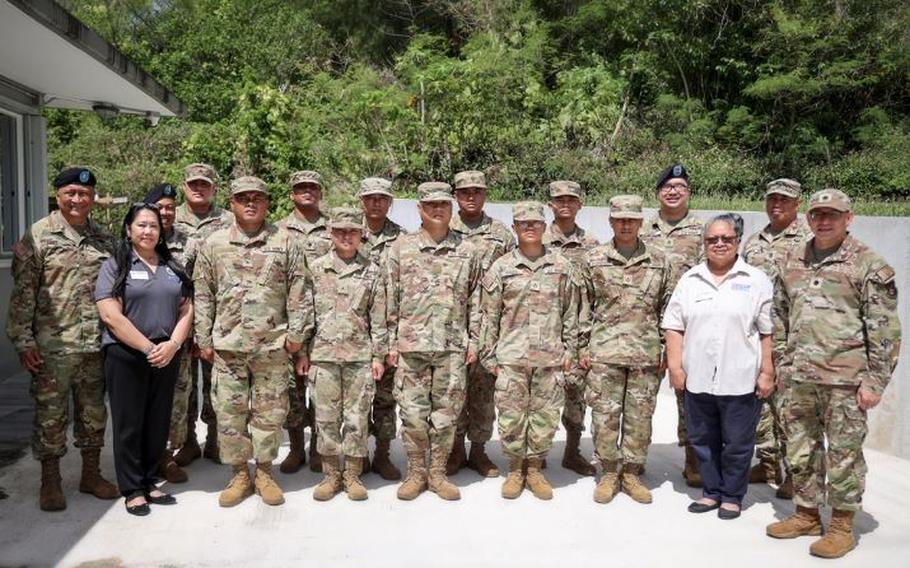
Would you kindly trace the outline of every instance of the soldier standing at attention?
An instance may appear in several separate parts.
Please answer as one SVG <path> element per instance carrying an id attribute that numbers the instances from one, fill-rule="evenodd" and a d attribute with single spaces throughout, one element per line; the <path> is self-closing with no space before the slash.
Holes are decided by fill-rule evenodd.
<path id="1" fill-rule="evenodd" d="M 703 223 L 689 210 L 688 203 L 690 195 L 689 176 L 683 164 L 675 164 L 662 171 L 657 179 L 656 188 L 656 196 L 659 203 L 659 209 L 656 215 L 646 222 L 642 228 L 640 237 L 648 247 L 663 252 L 671 267 L 675 279 L 669 283 L 670 292 L 674 289 L 680 276 L 699 262 L 703 255 L 702 250 Z M 702 487 L 702 482 L 695 453 L 689 441 L 686 426 L 684 406 L 684 390 L 675 391 L 677 403 L 678 429 L 678 444 L 685 447 L 685 462 L 683 474 L 688 485 L 692 487 Z"/>
<path id="2" fill-rule="evenodd" d="M 364 218 L 364 230 L 362 234 L 361 253 L 367 256 L 372 264 L 384 275 L 385 271 L 384 255 L 389 246 L 401 235 L 407 233 L 402 227 L 387 217 L 393 201 L 392 182 L 382 178 L 373 177 L 363 179 L 360 183 L 358 195 L 360 200 Z M 393 391 L 395 367 L 387 366 L 381 379 L 377 384 L 372 406 L 372 414 L 370 424 L 370 432 L 375 437 L 376 445 L 372 463 L 363 465 L 365 470 L 369 468 L 386 480 L 396 481 L 401 479 L 401 472 L 390 460 L 390 445 L 396 434 L 395 401 Z"/>
<path id="3" fill-rule="evenodd" d="M 564 403 L 566 373 L 575 368 L 577 361 L 579 278 L 572 262 L 555 248 L 544 247 L 542 240 L 546 225 L 543 203 L 521 201 L 513 206 L 514 229 L 518 237 L 518 248 L 496 260 L 483 278 L 483 322 L 481 335 L 483 343 L 484 364 L 495 377 L 496 403 L 499 411 L 498 428 L 504 452 L 509 457 L 509 474 L 502 488 L 502 497 L 512 500 L 520 495 L 525 483 L 537 498 L 548 500 L 552 498 L 552 488 L 540 470 L 559 425 L 559 415 Z"/>
<path id="4" fill-rule="evenodd" d="M 653 497 L 640 480 L 651 440 L 652 420 L 662 376 L 662 343 L 660 325 L 661 316 L 672 291 L 669 284 L 673 277 L 670 267 L 663 253 L 644 244 L 638 235 L 643 222 L 642 197 L 621 194 L 611 199 L 609 221 L 614 234 L 613 241 L 587 252 L 583 266 L 584 279 L 589 287 L 590 316 L 581 323 L 581 367 L 588 370 L 585 392 L 587 402 L 592 409 L 592 425 L 596 456 L 603 466 L 603 475 L 594 492 L 594 501 L 607 504 L 621 490 L 640 503 L 651 503 Z"/>
<path id="5" fill-rule="evenodd" d="M 583 205 L 584 194 L 579 184 L 573 181 L 555 181 L 549 184 L 550 207 L 554 215 L 554 220 L 544 235 L 543 240 L 544 245 L 560 249 L 562 253 L 575 263 L 576 269 L 580 271 L 582 258 L 585 253 L 599 244 L 595 237 L 576 224 L 576 218 Z M 585 409 L 584 390 L 585 371 L 578 367 L 567 374 L 565 393 L 565 405 L 562 416 L 562 421 L 567 433 L 567 438 L 562 466 L 584 476 L 594 476 L 596 471 L 592 464 L 580 453 L 580 441 L 584 426 Z M 583 286 L 580 310 L 586 310 L 589 304 L 585 297 L 587 290 Z"/>
<path id="6" fill-rule="evenodd" d="M 387 257 L 387 279 L 388 325 L 390 348 L 388 364 L 398 367 L 395 378 L 395 392 L 402 420 L 402 437 L 408 456 L 408 474 L 398 491 L 398 499 L 412 500 L 428 487 L 446 501 L 460 499 L 459 490 L 446 478 L 446 463 L 453 444 L 457 419 L 464 403 L 466 383 L 466 367 L 477 360 L 480 321 L 479 294 L 480 254 L 474 245 L 449 228 L 453 202 L 451 186 L 443 182 L 425 182 L 418 187 L 418 210 L 422 223 L 418 232 L 400 237 L 389 247 Z M 428 449 L 430 454 L 429 477 L 426 462 Z"/>
<path id="7" fill-rule="evenodd" d="M 499 476 L 499 470 L 486 454 L 484 446 L 491 438 L 495 413 L 493 396 L 495 378 L 478 362 L 468 366 L 466 401 L 458 420 L 454 445 L 447 464 L 447 475 L 453 475 L 466 465 L 486 478 Z M 454 215 L 450 224 L 451 229 L 462 234 L 465 239 L 474 243 L 482 253 L 482 270 L 486 272 L 496 259 L 515 248 L 515 239 L 507 226 L 485 214 L 484 209 L 487 188 L 484 174 L 479 171 L 461 171 L 454 176 L 454 195 L 459 207 L 458 215 Z M 465 451 L 465 434 L 471 442 L 470 457 Z"/>
<path id="8" fill-rule="evenodd" d="M 795 514 L 766 528 L 769 537 L 792 538 L 805 535 L 821 535 L 823 529 L 818 507 L 827 503 L 834 510 L 825 536 L 811 544 L 810 554 L 826 558 L 842 557 L 856 546 L 852 519 L 861 506 L 867 468 L 861 448 L 867 433 L 867 412 L 878 405 L 897 364 L 901 339 L 895 271 L 885 260 L 847 232 L 853 217 L 851 202 L 845 192 L 828 188 L 812 195 L 806 216 L 814 237 L 804 245 L 791 250 L 780 266 L 775 287 L 774 310 L 775 362 L 783 389 L 781 406 L 787 438 L 787 459 L 793 475 Z"/>
<path id="9" fill-rule="evenodd" d="M 766 211 L 770 222 L 759 232 L 752 235 L 745 243 L 743 257 L 747 263 L 764 271 L 774 283 L 780 263 L 790 250 L 805 243 L 812 235 L 807 223 L 798 216 L 800 203 L 801 185 L 796 180 L 781 178 L 767 184 L 765 196 Z M 776 497 L 783 499 L 792 499 L 793 494 L 792 477 L 785 460 L 786 444 L 780 412 L 780 394 L 776 392 L 765 400 L 756 435 L 756 456 L 760 462 L 750 471 L 750 483 L 778 483 Z M 786 473 L 785 479 L 781 473 L 782 465 Z"/>
<path id="10" fill-rule="evenodd" d="M 332 241 L 329 235 L 325 217 L 320 208 L 323 187 L 320 174 L 314 171 L 302 170 L 292 174 L 289 181 L 290 196 L 295 208 L 288 216 L 276 223 L 278 227 L 287 230 L 296 241 L 308 264 L 332 250 Z M 317 440 L 312 403 L 308 407 L 307 402 L 306 382 L 302 377 L 297 377 L 290 382 L 288 418 L 284 428 L 288 431 L 290 451 L 280 465 L 280 471 L 287 474 L 297 472 L 306 461 L 304 449 L 304 430 L 308 425 L 311 429 L 310 454 L 310 470 L 316 472 L 321 471 L 321 464 L 317 448 Z"/>
<path id="11" fill-rule="evenodd" d="M 32 452 L 41 463 L 40 509 L 57 512 L 66 508 L 58 462 L 65 452 L 71 391 L 76 417 L 74 426 L 75 446 L 81 449 L 82 469 L 79 490 L 102 499 L 119 498 L 118 489 L 100 475 L 99 461 L 107 418 L 104 396 L 104 381 L 100 348 L 100 325 L 93 298 L 94 284 L 101 266 L 112 253 L 114 238 L 89 219 L 95 199 L 96 176 L 87 168 L 69 168 L 61 171 L 54 180 L 58 210 L 33 224 L 13 247 L 12 275 L 13 282 L 6 330 L 23 366 L 32 376 L 30 391 L 36 404 Z"/>
<path id="12" fill-rule="evenodd" d="M 175 463 L 184 468 L 201 455 L 219 464 L 216 416 L 211 402 L 211 364 L 198 356 L 198 346 L 194 345 L 189 365 L 191 375 L 186 417 L 187 421 L 186 436 L 174 458 Z M 195 163 L 186 166 L 183 186 L 185 201 L 175 211 L 175 228 L 186 235 L 191 247 L 200 242 L 215 231 L 231 226 L 233 222 L 233 214 L 217 206 L 214 202 L 219 176 L 211 165 Z M 198 381 L 200 372 L 202 376 L 201 420 L 208 426 L 204 449 L 200 450 L 196 433 L 196 423 L 200 410 Z"/>
<path id="13" fill-rule="evenodd" d="M 318 439 L 318 450 L 321 457 L 324 479 L 314 491 L 314 499 L 322 501 L 330 499 L 343 488 L 351 500 L 365 500 L 368 493 L 359 479 L 367 452 L 369 416 L 376 384 L 383 376 L 383 361 L 389 349 L 386 328 L 385 284 L 379 267 L 359 252 L 363 230 L 363 214 L 357 209 L 335 208 L 330 213 L 329 229 L 335 250 L 314 261 L 311 267 L 314 288 L 315 330 L 306 354 L 299 356 L 296 367 L 297 375 L 308 375 L 314 397 Z M 344 476 L 339 469 L 339 459 L 344 456 Z"/>
<path id="14" fill-rule="evenodd" d="M 268 505 L 284 503 L 283 493 L 272 476 L 271 465 L 277 454 L 288 406 L 287 392 L 290 375 L 290 356 L 298 352 L 313 325 L 312 288 L 305 260 L 295 240 L 288 232 L 265 221 L 269 204 L 269 196 L 264 181 L 248 175 L 232 182 L 231 205 L 235 218 L 234 225 L 211 235 L 200 248 L 194 269 L 195 297 L 195 333 L 202 357 L 213 364 L 214 396 L 220 436 L 220 454 L 223 461 L 233 467 L 233 476 L 218 499 L 222 508 L 237 505 L 255 490 Z M 250 459 L 256 460 L 255 482 L 251 480 L 247 464 Z"/>

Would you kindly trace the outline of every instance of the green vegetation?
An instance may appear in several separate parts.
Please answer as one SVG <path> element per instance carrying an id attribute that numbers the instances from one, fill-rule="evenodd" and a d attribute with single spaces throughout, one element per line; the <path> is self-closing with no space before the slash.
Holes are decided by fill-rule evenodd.
<path id="1" fill-rule="evenodd" d="M 652 199 L 653 182 L 659 170 L 678 159 L 690 169 L 697 207 L 759 209 L 764 182 L 784 176 L 800 179 L 809 191 L 836 185 L 857 199 L 860 213 L 910 215 L 910 5 L 901 0 L 378 0 L 69 0 L 68 7 L 176 93 L 191 108 L 187 119 L 165 119 L 154 129 L 135 117 L 104 121 L 90 114 L 48 110 L 51 170 L 68 163 L 87 163 L 98 169 L 103 191 L 135 197 L 159 179 L 178 181 L 183 164 L 193 161 L 212 162 L 225 177 L 254 173 L 271 183 L 279 213 L 289 210 L 285 181 L 294 169 L 317 169 L 327 178 L 329 203 L 350 201 L 357 180 L 368 175 L 393 176 L 403 195 L 427 179 L 448 179 L 459 169 L 476 168 L 487 172 L 493 201 L 543 196 L 547 181 L 564 177 L 582 182 L 593 204 L 604 204 L 614 193 L 635 192 Z"/>

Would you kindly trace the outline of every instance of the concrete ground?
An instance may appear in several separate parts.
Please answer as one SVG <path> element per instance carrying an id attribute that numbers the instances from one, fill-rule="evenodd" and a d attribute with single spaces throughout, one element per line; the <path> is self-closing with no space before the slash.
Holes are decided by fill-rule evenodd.
<path id="1" fill-rule="evenodd" d="M 779 542 L 764 536 L 764 525 L 791 513 L 793 504 L 775 499 L 773 487 L 751 485 L 742 518 L 723 522 L 712 514 L 692 515 L 685 508 L 699 492 L 684 486 L 679 474 L 683 451 L 675 445 L 675 404 L 666 387 L 661 392 L 645 481 L 655 494 L 653 505 L 638 505 L 621 493 L 610 505 L 593 503 L 594 478 L 582 478 L 559 467 L 565 434 L 558 434 L 547 473 L 556 490 L 553 501 L 541 502 L 526 492 L 516 501 L 504 501 L 499 495 L 502 478 L 486 480 L 467 470 L 453 478 L 462 491 L 462 501 L 449 503 L 428 492 L 409 504 L 395 499 L 396 485 L 369 474 L 365 479 L 371 495 L 367 502 L 352 503 L 342 494 L 326 504 L 313 501 L 312 492 L 320 477 L 308 471 L 278 478 L 286 492 L 287 503 L 280 507 L 265 506 L 255 495 L 233 510 L 219 509 L 216 496 L 230 475 L 227 467 L 200 460 L 189 467 L 190 483 L 162 488 L 177 495 L 178 506 L 154 507 L 151 515 L 142 519 L 126 514 L 121 500 L 104 502 L 77 492 L 79 462 L 77 451 L 71 451 L 64 460 L 64 483 L 70 507 L 62 513 L 42 513 L 38 508 L 39 464 L 28 456 L 0 470 L 0 484 L 10 496 L 0 502 L 0 566 L 338 566 L 525 566 L 722 566 L 751 567 L 845 566 L 906 567 L 910 551 L 910 461 L 870 451 L 865 510 L 857 518 L 860 547 L 842 560 L 827 562 L 807 555 L 811 537 Z M 113 463 L 108 447 L 102 466 L 109 479 L 113 479 Z M 492 459 L 506 466 L 497 442 L 490 445 Z M 394 460 L 402 467 L 405 461 L 399 442 L 394 444 Z M 591 439 L 585 436 L 582 450 L 591 455 Z"/>

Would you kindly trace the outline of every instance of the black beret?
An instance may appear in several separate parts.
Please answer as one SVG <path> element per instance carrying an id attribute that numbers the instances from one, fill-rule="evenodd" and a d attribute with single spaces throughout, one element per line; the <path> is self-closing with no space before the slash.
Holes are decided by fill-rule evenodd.
<path id="1" fill-rule="evenodd" d="M 89 169 L 80 167 L 72 167 L 61 170 L 54 179 L 53 184 L 55 189 L 73 184 L 90 187 L 94 187 L 97 182 L 95 175 Z"/>
<path id="2" fill-rule="evenodd" d="M 660 189 L 665 184 L 668 179 L 677 178 L 685 179 L 688 183 L 689 177 L 685 167 L 681 164 L 675 164 L 668 167 L 661 172 L 657 180 L 656 189 Z"/>
<path id="3" fill-rule="evenodd" d="M 150 204 L 157 203 L 160 199 L 167 198 L 177 199 L 177 191 L 174 186 L 168 183 L 161 183 L 151 188 L 144 198 L 144 202 Z"/>

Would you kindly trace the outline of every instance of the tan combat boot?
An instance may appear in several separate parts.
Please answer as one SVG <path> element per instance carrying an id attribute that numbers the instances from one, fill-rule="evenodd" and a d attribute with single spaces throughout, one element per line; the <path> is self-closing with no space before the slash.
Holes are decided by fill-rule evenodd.
<path id="1" fill-rule="evenodd" d="M 780 499 L 787 500 L 792 500 L 794 495 L 794 489 L 792 477 L 788 472 L 785 477 L 784 481 L 779 486 L 776 492 L 776 497 Z"/>
<path id="2" fill-rule="evenodd" d="M 796 538 L 800 536 L 816 536 L 822 534 L 822 524 L 818 508 L 808 508 L 797 505 L 795 513 L 783 520 L 771 524 L 766 527 L 766 534 L 771 537 L 781 539 L 789 539 Z"/>
<path id="3" fill-rule="evenodd" d="M 290 451 L 286 457 L 281 463 L 279 469 L 283 474 L 290 474 L 298 472 L 302 466 L 306 463 L 306 455 L 304 447 L 303 427 L 295 427 L 288 430 Z"/>
<path id="4" fill-rule="evenodd" d="M 553 495 L 552 487 L 546 478 L 542 473 L 540 469 L 542 458 L 527 458 L 527 471 L 526 482 L 527 486 L 537 498 L 544 500 L 548 500 L 552 499 Z"/>
<path id="5" fill-rule="evenodd" d="M 323 475 L 323 479 L 318 486 L 314 489 L 313 498 L 318 501 L 328 501 L 343 490 L 342 474 L 340 469 L 338 456 L 323 456 L 322 463 Z"/>
<path id="6" fill-rule="evenodd" d="M 174 460 L 178 466 L 185 467 L 197 459 L 201 457 L 202 453 L 197 438 L 195 430 L 195 423 L 188 425 L 187 438 L 183 445 L 174 456 Z"/>
<path id="7" fill-rule="evenodd" d="M 176 462 L 172 453 L 169 449 L 164 451 L 158 465 L 158 476 L 170 483 L 185 483 L 188 479 L 188 475 Z"/>
<path id="8" fill-rule="evenodd" d="M 376 439 L 376 446 L 372 462 L 369 467 L 375 473 L 379 474 L 382 479 L 392 481 L 396 481 L 401 479 L 401 471 L 390 461 L 390 440 L 386 440 Z"/>
<path id="9" fill-rule="evenodd" d="M 79 488 L 80 492 L 91 494 L 98 498 L 107 500 L 114 499 L 121 497 L 119 490 L 113 484 L 102 477 L 100 471 L 100 448 L 86 448 L 81 451 L 82 457 L 82 470 Z"/>
<path id="10" fill-rule="evenodd" d="M 499 469 L 490 459 L 485 452 L 485 448 L 483 443 L 478 443 L 472 442 L 469 456 L 467 462 L 468 467 L 474 470 L 484 477 L 498 477 L 499 473 Z"/>
<path id="11" fill-rule="evenodd" d="M 58 511 L 65 510 L 67 506 L 65 498 L 62 491 L 58 457 L 51 457 L 41 460 L 41 484 L 39 498 L 40 509 L 44 511 Z"/>
<path id="12" fill-rule="evenodd" d="M 219 505 L 222 507 L 232 507 L 238 505 L 246 498 L 253 494 L 254 490 L 247 464 L 233 466 L 233 475 L 225 488 L 219 495 Z"/>
<path id="13" fill-rule="evenodd" d="M 686 444 L 685 449 L 685 464 L 683 474 L 685 480 L 688 486 L 693 487 L 702 487 L 703 483 L 700 472 L 698 468 L 698 461 L 694 450 L 690 444 Z"/>
<path id="14" fill-rule="evenodd" d="M 285 501 L 282 490 L 275 481 L 272 475 L 271 468 L 271 462 L 257 463 L 256 471 L 254 481 L 255 491 L 261 498 L 263 502 L 269 505 L 282 505 Z"/>
<path id="15" fill-rule="evenodd" d="M 562 462 L 562 467 L 574 471 L 580 475 L 587 476 L 595 476 L 596 470 L 592 464 L 581 455 L 580 448 L 581 431 L 569 430 L 567 433 L 567 437 L 564 454 Z"/>
<path id="16" fill-rule="evenodd" d="M 416 452 L 414 453 L 408 453 L 408 464 L 407 475 L 397 492 L 397 497 L 401 500 L 413 500 L 427 489 L 427 471 L 424 452 Z"/>
<path id="17" fill-rule="evenodd" d="M 467 464 L 467 459 L 464 436 L 456 435 L 454 443 L 446 464 L 445 475 L 450 476 L 457 474 Z"/>
<path id="18" fill-rule="evenodd" d="M 779 465 L 776 461 L 764 459 L 750 469 L 749 484 L 756 483 L 780 483 L 783 477 L 780 473 Z"/>
<path id="19" fill-rule="evenodd" d="M 202 453 L 202 456 L 216 463 L 221 464 L 219 447 L 218 442 L 218 436 L 217 425 L 208 425 L 206 439 Z"/>
<path id="20" fill-rule="evenodd" d="M 310 471 L 317 473 L 322 473 L 322 456 L 318 453 L 317 438 L 317 434 L 315 428 L 311 428 L 311 436 L 309 450 L 310 465 L 309 466 Z"/>
<path id="21" fill-rule="evenodd" d="M 643 485 L 639 476 L 642 468 L 636 464 L 623 465 L 621 480 L 621 490 L 628 495 L 635 501 L 639 503 L 646 504 L 652 503 L 652 496 L 650 491 Z"/>
<path id="22" fill-rule="evenodd" d="M 512 457 L 509 462 L 509 473 L 502 487 L 501 493 L 503 498 L 510 499 L 515 499 L 519 497 L 523 491 L 525 480 L 523 469 L 523 459 Z"/>
<path id="23" fill-rule="evenodd" d="M 593 497 L 595 502 L 602 504 L 609 503 L 620 490 L 620 484 L 619 477 L 617 473 L 617 462 L 602 461 L 603 474 L 595 488 Z"/>
<path id="24" fill-rule="evenodd" d="M 446 471 L 447 460 L 451 454 L 441 447 L 436 447 L 431 450 L 431 460 L 429 472 L 428 485 L 429 489 L 445 500 L 460 500 L 460 493 L 457 487 L 447 480 Z"/>
<path id="25" fill-rule="evenodd" d="M 854 512 L 836 509 L 832 510 L 832 517 L 825 536 L 811 544 L 809 554 L 824 558 L 840 558 L 855 548 L 856 544 L 853 531 Z"/>
<path id="26" fill-rule="evenodd" d="M 347 456 L 345 459 L 345 467 L 343 477 L 343 485 L 349 499 L 356 501 L 360 501 L 368 499 L 368 493 L 360 478 L 362 471 L 363 458 Z M 325 467 L 325 461 L 322 466 Z"/>

